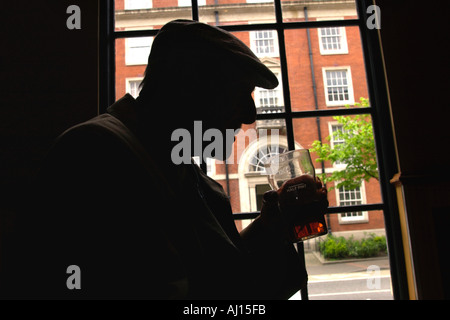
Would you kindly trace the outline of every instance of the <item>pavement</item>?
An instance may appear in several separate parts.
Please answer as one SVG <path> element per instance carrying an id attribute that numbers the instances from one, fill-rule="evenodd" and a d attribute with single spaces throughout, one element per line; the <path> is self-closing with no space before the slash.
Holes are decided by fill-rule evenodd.
<path id="1" fill-rule="evenodd" d="M 390 271 L 389 260 L 387 256 L 363 259 L 354 259 L 334 261 L 326 261 L 315 252 L 305 252 L 305 261 L 308 274 L 308 294 L 310 298 L 315 300 L 338 299 L 338 300 L 345 299 L 357 300 L 361 299 L 382 300 L 388 300 L 392 299 L 392 294 L 390 282 Z M 300 293 L 298 292 L 289 300 L 301 300 Z"/>
<path id="2" fill-rule="evenodd" d="M 335 274 L 344 273 L 367 272 L 369 266 L 375 266 L 379 267 L 380 272 L 381 271 L 390 269 L 389 260 L 387 256 L 363 259 L 354 259 L 331 261 L 324 261 L 317 253 L 313 252 L 305 252 L 305 261 L 308 273 L 310 278 L 314 275 Z"/>

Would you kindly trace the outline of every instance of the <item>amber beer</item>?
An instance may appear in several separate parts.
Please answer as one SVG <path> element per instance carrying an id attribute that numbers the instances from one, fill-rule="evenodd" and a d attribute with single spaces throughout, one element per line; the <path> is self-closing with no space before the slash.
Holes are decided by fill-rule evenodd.
<path id="1" fill-rule="evenodd" d="M 281 212 L 291 227 L 290 240 L 294 243 L 327 234 L 327 228 L 324 216 L 325 209 L 329 203 L 326 200 L 326 191 L 321 188 L 317 188 L 317 183 L 312 176 L 306 174 L 293 179 L 286 181 L 277 191 L 279 198 L 279 204 Z"/>
<path id="2" fill-rule="evenodd" d="M 299 149 L 291 151 L 271 157 L 265 164 L 266 171 L 270 185 L 278 194 L 278 200 L 281 213 L 291 228 L 290 238 L 294 243 L 327 234 L 327 228 L 324 216 L 325 210 L 328 206 L 327 195 L 326 189 L 322 187 L 321 181 L 315 178 L 315 171 L 308 149 Z"/>

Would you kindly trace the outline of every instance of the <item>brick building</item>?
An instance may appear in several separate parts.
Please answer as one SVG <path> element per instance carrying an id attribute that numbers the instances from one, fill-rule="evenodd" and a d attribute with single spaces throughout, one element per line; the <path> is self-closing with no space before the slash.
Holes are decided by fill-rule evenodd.
<path id="1" fill-rule="evenodd" d="M 295 29 L 284 31 L 291 108 L 293 112 L 322 109 L 341 108 L 347 104 L 352 105 L 362 97 L 369 97 L 359 31 L 357 27 L 344 27 L 335 26 L 323 28 Z M 222 185 L 229 194 L 234 212 L 250 212 L 259 210 L 262 194 L 269 189 L 266 176 L 261 164 L 267 154 L 287 151 L 286 125 L 283 119 L 259 120 L 251 125 L 244 125 L 236 140 L 233 159 L 228 163 L 207 159 L 208 174 Z M 151 29 L 156 30 L 169 21 L 180 18 L 191 19 L 190 0 L 115 0 L 116 31 Z M 283 81 L 281 76 L 280 55 L 276 30 L 241 31 L 233 33 L 250 47 L 261 60 L 279 77 L 280 85 L 273 90 L 255 88 L 254 97 L 258 113 L 282 113 L 284 109 Z M 273 1 L 256 0 L 198 0 L 200 21 L 214 25 L 271 23 L 275 21 Z M 116 99 L 128 92 L 134 96 L 138 95 L 140 82 L 143 77 L 153 37 L 136 37 L 116 39 Z M 355 1 L 282 1 L 284 21 L 340 20 L 356 18 Z M 328 214 L 329 229 L 335 234 L 360 236 L 366 232 L 384 233 L 383 213 L 379 211 Z M 310 148 L 314 140 L 324 140 L 331 132 L 341 128 L 332 117 L 293 118 L 294 136 L 296 147 Z M 355 204 L 380 203 L 381 197 L 378 182 L 373 179 L 354 190 L 336 189 L 329 192 L 330 206 Z M 343 164 L 315 162 L 316 172 L 329 172 L 346 168 Z M 273 144 L 270 138 L 275 129 L 279 134 L 278 144 Z M 248 221 L 236 221 L 238 228 L 245 227 Z M 265 132 L 269 139 L 260 139 Z M 331 141 L 332 145 L 340 141 Z M 256 132 L 256 136 L 248 133 Z"/>

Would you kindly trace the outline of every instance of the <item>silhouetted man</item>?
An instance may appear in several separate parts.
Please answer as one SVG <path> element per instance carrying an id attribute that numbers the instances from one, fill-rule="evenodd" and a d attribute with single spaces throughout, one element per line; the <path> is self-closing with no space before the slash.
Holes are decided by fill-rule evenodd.
<path id="1" fill-rule="evenodd" d="M 236 229 L 229 200 L 220 185 L 205 175 L 194 163 L 174 164 L 172 150 L 179 141 L 171 137 L 175 129 L 184 128 L 194 136 L 194 123 L 201 120 L 202 130 L 215 129 L 224 132 L 256 121 L 256 109 L 251 95 L 255 86 L 271 89 L 279 85 L 276 76 L 264 66 L 245 44 L 229 33 L 214 27 L 188 20 L 176 20 L 165 25 L 155 37 L 140 95 L 136 100 L 128 94 L 109 107 L 106 113 L 70 129 L 61 135 L 50 152 L 32 190 L 34 197 L 32 204 L 20 217 L 20 249 L 16 250 L 14 290 L 9 292 L 10 297 L 69 298 L 101 298 L 276 299 L 286 299 L 299 290 L 306 280 L 307 275 L 292 244 L 287 241 L 286 228 L 278 210 L 276 192 L 266 192 L 261 215 L 240 233 Z M 193 155 L 203 156 L 198 149 L 193 147 Z M 224 150 L 230 150 L 229 145 L 224 144 Z"/>

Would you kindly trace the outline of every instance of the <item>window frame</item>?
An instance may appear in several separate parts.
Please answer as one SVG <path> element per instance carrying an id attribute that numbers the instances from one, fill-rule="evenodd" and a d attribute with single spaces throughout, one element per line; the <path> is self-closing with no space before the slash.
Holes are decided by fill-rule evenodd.
<path id="1" fill-rule="evenodd" d="M 139 81 L 138 90 L 138 95 L 140 90 L 139 86 L 141 81 L 142 83 L 143 77 L 128 77 L 130 78 L 125 78 L 126 88 L 126 93 L 128 93 L 134 97 L 135 99 L 136 97 L 131 93 L 132 89 L 131 86 L 131 82 L 134 82 Z"/>
<path id="2" fill-rule="evenodd" d="M 251 49 L 258 58 L 275 57 L 279 57 L 279 44 L 277 40 L 277 35 L 276 30 L 270 29 L 263 29 L 259 30 L 254 30 L 249 32 L 250 43 L 250 47 Z M 273 52 L 267 53 L 259 53 L 258 50 L 257 41 L 261 41 L 268 40 L 272 40 L 273 42 Z M 264 31 L 271 32 L 272 34 L 272 38 L 267 38 L 267 39 L 261 38 L 262 39 L 256 37 L 256 33 L 260 31 Z"/>
<path id="3" fill-rule="evenodd" d="M 354 105 L 355 103 L 354 95 L 352 78 L 351 71 L 351 66 L 338 66 L 336 67 L 322 67 L 323 82 L 326 105 L 328 107 L 344 106 L 345 104 Z M 340 71 L 342 70 L 346 70 L 347 89 L 348 99 L 346 100 L 330 101 L 328 95 L 328 89 L 327 80 L 328 82 L 327 73 L 329 71 Z"/>
<path id="4" fill-rule="evenodd" d="M 381 45 L 378 30 L 368 28 L 366 23 L 371 17 L 372 13 L 366 9 L 375 3 L 371 0 L 361 0 L 355 1 L 358 18 L 339 20 L 309 21 L 305 13 L 305 21 L 296 22 L 284 21 L 281 0 L 274 0 L 275 17 L 276 21 L 272 23 L 265 23 L 218 26 L 223 29 L 231 32 L 275 29 L 277 33 L 281 72 L 283 87 L 284 112 L 273 115 L 269 114 L 257 114 L 257 120 L 283 119 L 286 123 L 288 146 L 291 151 L 296 147 L 293 134 L 293 119 L 302 118 L 370 114 L 373 124 L 379 171 L 382 202 L 378 203 L 355 206 L 337 207 L 328 207 L 327 214 L 334 214 L 362 210 L 382 210 L 384 214 L 386 233 L 388 243 L 391 268 L 392 286 L 394 299 L 408 299 L 408 285 L 406 277 L 403 245 L 396 193 L 389 180 L 398 172 L 398 164 L 395 156 L 396 151 L 392 126 Z M 284 31 L 291 29 L 303 29 L 320 28 L 329 26 L 358 27 L 360 32 L 369 96 L 371 103 L 369 108 L 356 107 L 352 108 L 334 108 L 306 111 L 292 111 L 291 107 L 289 83 L 287 68 L 286 53 Z M 122 38 L 148 36 L 155 36 L 159 29 L 116 31 L 114 23 L 115 12 L 113 0 L 100 1 L 99 48 L 100 53 L 99 65 L 99 113 L 104 113 L 108 107 L 115 101 L 115 40 Z M 259 212 L 242 212 L 235 215 L 235 219 L 251 219 L 257 216 Z M 199 21 L 199 11 L 197 0 L 192 0 L 192 19 Z M 303 245 L 297 245 L 299 255 L 304 254 Z M 307 290 L 301 292 L 302 299 L 307 299 Z"/>
<path id="5" fill-rule="evenodd" d="M 154 37 L 149 37 L 129 38 L 125 38 L 125 65 L 129 66 L 146 65 L 148 62 L 148 53 L 145 59 L 141 57 L 143 61 L 135 59 L 136 55 L 135 54 L 131 54 L 132 50 L 130 46 L 130 40 L 134 40 L 139 39 L 144 42 L 144 41 L 148 41 L 149 43 L 149 53 L 150 51 L 153 43 Z"/>
<path id="6" fill-rule="evenodd" d="M 352 211 L 348 212 L 338 213 L 338 220 L 339 224 L 352 224 L 367 223 L 369 222 L 369 218 L 368 211 L 356 211 L 356 212 L 361 212 L 362 215 L 355 218 L 353 217 L 344 217 L 343 214 L 348 213 L 353 213 L 354 211 Z M 359 188 L 359 191 L 361 196 L 359 200 L 361 201 L 361 205 L 366 204 L 367 202 L 365 186 L 365 182 L 362 182 Z M 345 188 L 346 187 L 343 187 L 339 188 L 335 188 L 335 190 L 337 206 L 341 206 L 341 202 L 340 198 L 341 188 Z M 354 190 L 348 190 L 347 191 L 351 192 Z M 336 187 L 337 183 L 335 183 Z"/>
<path id="7" fill-rule="evenodd" d="M 329 136 L 333 138 L 330 139 L 330 147 L 333 149 L 335 147 L 336 143 L 333 136 L 333 127 L 340 126 L 343 130 L 343 125 L 338 123 L 337 121 L 329 121 L 328 124 L 329 132 Z M 347 164 L 346 163 L 338 162 L 333 162 L 333 169 L 341 170 L 346 168 Z M 338 144 L 343 143 L 340 141 L 338 141 L 337 140 Z"/>
<path id="8" fill-rule="evenodd" d="M 319 40 L 319 47 L 321 55 L 336 55 L 347 54 L 349 53 L 348 48 L 348 44 L 346 34 L 346 28 L 344 27 L 325 27 L 323 28 L 318 28 L 317 31 L 318 36 Z M 341 33 L 339 37 L 340 37 L 340 41 L 341 49 L 324 49 L 323 46 L 322 39 L 323 41 L 323 36 L 321 33 L 321 29 L 325 29 L 326 28 L 337 28 L 339 29 Z"/>
<path id="9" fill-rule="evenodd" d="M 153 1 L 151 0 L 137 0 L 139 1 L 133 0 L 124 0 L 124 10 L 138 10 L 151 9 L 153 6 Z M 133 5 L 130 5 L 134 2 L 149 2 L 150 4 L 146 6 L 142 6 L 138 5 L 137 6 Z"/>

